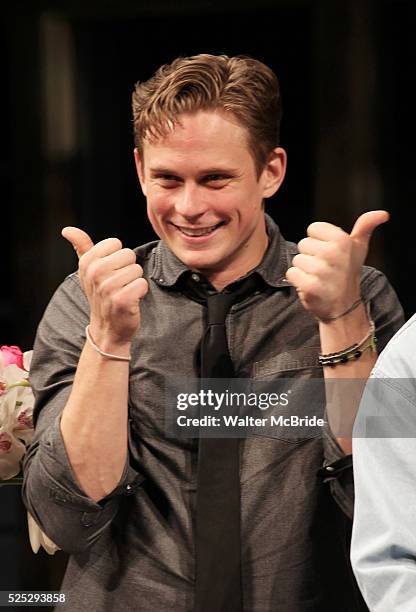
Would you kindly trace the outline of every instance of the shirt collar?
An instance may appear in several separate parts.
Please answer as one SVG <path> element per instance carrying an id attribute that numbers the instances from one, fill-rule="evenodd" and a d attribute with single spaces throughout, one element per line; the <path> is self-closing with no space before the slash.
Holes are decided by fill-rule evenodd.
<path id="1" fill-rule="evenodd" d="M 269 245 L 262 261 L 250 274 L 254 272 L 258 273 L 269 286 L 277 288 L 290 286 L 285 278 L 285 274 L 289 266 L 290 259 L 286 242 L 282 236 L 278 227 L 269 215 L 265 214 L 266 226 L 266 230 L 269 237 Z M 189 273 L 189 268 L 180 260 L 176 256 L 163 241 L 159 241 L 152 251 L 153 255 L 153 267 L 149 277 L 162 287 L 174 287 L 178 282 L 184 273 Z"/>

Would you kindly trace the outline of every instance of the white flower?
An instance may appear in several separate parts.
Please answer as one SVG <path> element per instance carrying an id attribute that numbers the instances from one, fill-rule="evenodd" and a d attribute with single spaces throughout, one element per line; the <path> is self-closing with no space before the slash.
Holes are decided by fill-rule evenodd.
<path id="1" fill-rule="evenodd" d="M 26 450 L 25 445 L 10 432 L 11 431 L 1 426 L 0 427 L 0 479 L 5 480 L 12 478 L 20 472 L 20 462 Z"/>
<path id="2" fill-rule="evenodd" d="M 39 551 L 40 545 L 44 548 L 48 554 L 53 555 L 56 551 L 60 549 L 40 528 L 35 521 L 30 513 L 28 511 L 27 515 L 28 519 L 28 527 L 30 543 L 33 551 L 35 554 Z"/>

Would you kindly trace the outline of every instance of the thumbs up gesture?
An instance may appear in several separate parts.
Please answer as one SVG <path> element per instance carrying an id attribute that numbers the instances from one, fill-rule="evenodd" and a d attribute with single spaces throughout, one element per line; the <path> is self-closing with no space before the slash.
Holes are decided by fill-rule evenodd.
<path id="1" fill-rule="evenodd" d="M 360 284 L 361 270 L 366 258 L 372 233 L 377 226 L 387 221 L 390 217 L 386 211 L 379 210 L 364 213 L 357 220 L 350 234 L 335 225 L 323 222 L 314 222 L 308 227 L 307 232 L 308 237 L 301 240 L 298 245 L 299 250 L 286 274 L 287 280 L 296 287 L 303 306 L 318 318 L 323 320 L 329 317 L 336 316 L 349 308 L 360 296 Z"/>
<path id="2" fill-rule="evenodd" d="M 144 297 L 148 289 L 147 281 L 143 277 L 143 270 L 136 262 L 136 256 L 133 250 L 122 247 L 122 243 L 116 238 L 108 238 L 95 245 L 87 233 L 76 227 L 66 227 L 62 230 L 62 234 L 72 245 L 79 256 L 79 273 L 81 285 L 87 297 L 90 307 L 90 325 L 91 333 L 96 343 L 105 351 L 112 351 L 114 347 L 122 347 L 130 342 L 140 323 L 139 300 Z"/>

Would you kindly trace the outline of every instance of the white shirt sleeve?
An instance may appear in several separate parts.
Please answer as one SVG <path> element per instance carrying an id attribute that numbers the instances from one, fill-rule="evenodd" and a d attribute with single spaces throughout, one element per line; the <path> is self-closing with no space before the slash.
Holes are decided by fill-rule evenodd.
<path id="1" fill-rule="evenodd" d="M 372 612 L 414 612 L 416 608 L 416 360 L 416 315 L 393 338 L 381 355 L 366 386 L 354 427 L 353 450 L 355 493 L 355 503 L 351 555 L 353 569 L 364 598 Z"/>

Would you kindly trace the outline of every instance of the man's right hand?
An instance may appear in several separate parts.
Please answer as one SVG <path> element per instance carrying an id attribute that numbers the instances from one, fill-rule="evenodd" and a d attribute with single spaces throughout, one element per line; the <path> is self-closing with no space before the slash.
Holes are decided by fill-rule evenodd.
<path id="1" fill-rule="evenodd" d="M 94 245 L 87 233 L 77 227 L 65 227 L 62 231 L 62 235 L 70 242 L 77 253 L 79 258 L 79 273 L 81 285 L 86 295 L 90 305 L 90 330 L 95 341 L 102 350 L 111 350 L 115 347 L 128 344 L 139 327 L 140 321 L 139 301 L 145 296 L 148 290 L 148 283 L 143 277 L 143 269 L 136 262 L 136 256 L 133 250 L 127 248 L 123 248 L 120 240 L 116 238 L 108 238 Z"/>

